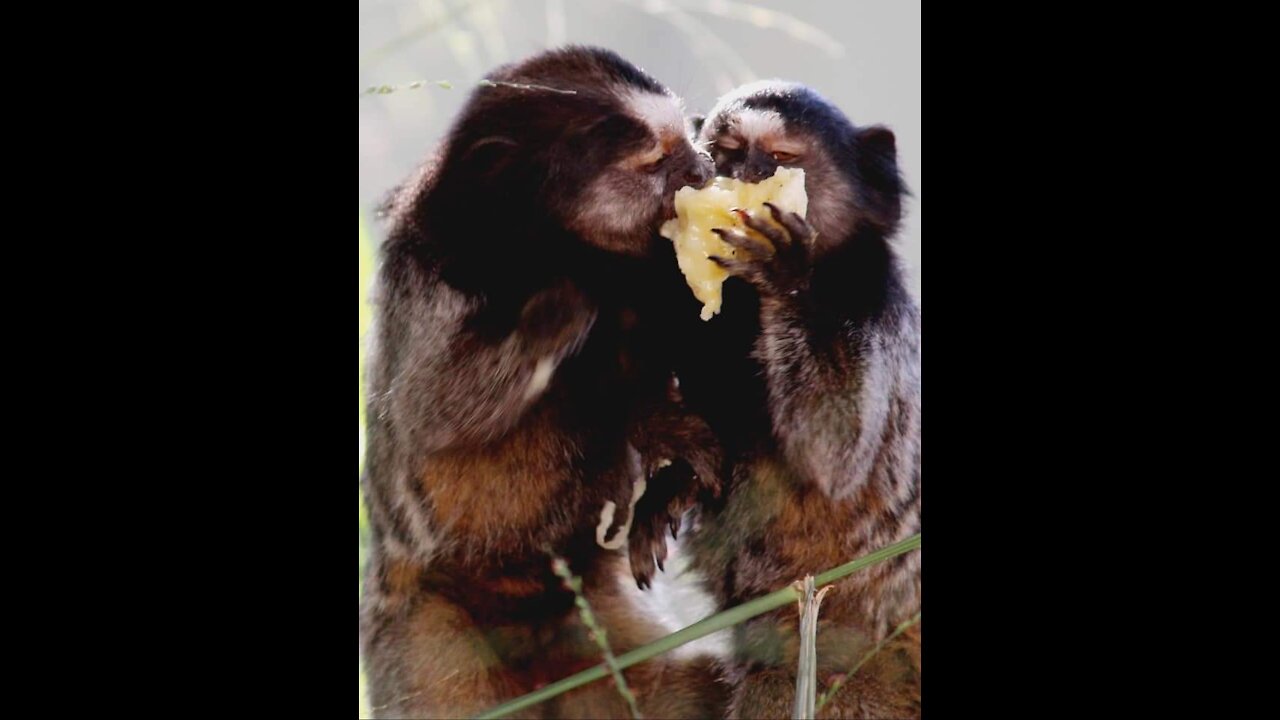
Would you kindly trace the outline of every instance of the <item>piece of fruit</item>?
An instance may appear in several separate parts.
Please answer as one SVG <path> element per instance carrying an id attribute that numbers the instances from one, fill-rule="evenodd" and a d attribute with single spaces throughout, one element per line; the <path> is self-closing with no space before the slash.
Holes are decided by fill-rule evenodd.
<path id="1" fill-rule="evenodd" d="M 722 286 L 729 273 L 707 258 L 711 255 L 732 259 L 741 253 L 711 231 L 715 228 L 736 228 L 767 244 L 768 240 L 746 227 L 732 210 L 741 209 L 772 219 L 769 210 L 762 205 L 766 202 L 772 203 L 784 212 L 794 212 L 804 216 L 807 210 L 807 196 L 804 186 L 804 170 L 797 168 L 779 167 L 773 176 L 758 183 L 746 183 L 732 178 L 718 177 L 704 189 L 685 187 L 676 192 L 674 203 L 677 217 L 664 223 L 659 230 L 661 235 L 673 241 L 679 266 L 696 298 L 704 304 L 700 316 L 707 321 L 721 310 Z"/>

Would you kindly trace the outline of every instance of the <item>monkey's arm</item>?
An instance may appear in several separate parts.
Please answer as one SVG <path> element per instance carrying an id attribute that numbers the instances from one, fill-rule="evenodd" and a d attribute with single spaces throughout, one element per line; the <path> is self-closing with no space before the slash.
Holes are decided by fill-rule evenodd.
<path id="1" fill-rule="evenodd" d="M 762 301 L 762 332 L 755 350 L 765 369 L 773 430 L 792 466 L 836 499 L 848 497 L 879 474 L 891 483 L 906 486 L 914 459 L 919 414 L 918 399 L 918 351 L 907 328 L 889 326 L 876 319 L 834 328 L 821 326 L 830 318 L 816 318 L 800 305 Z"/>
<path id="2" fill-rule="evenodd" d="M 746 224 L 772 241 L 773 252 L 741 232 L 721 232 L 726 241 L 751 253 L 755 260 L 716 260 L 719 264 L 756 287 L 761 296 L 761 331 L 754 352 L 764 366 L 773 431 L 793 469 L 837 499 L 848 498 L 875 477 L 905 487 L 914 462 L 919 416 L 918 314 L 912 304 L 885 299 L 885 288 L 834 288 L 830 285 L 851 279 L 840 265 L 864 260 L 846 255 L 828 259 L 827 273 L 815 274 L 808 250 L 813 229 L 798 215 L 782 213 L 771 206 L 776 226 L 756 217 L 744 216 Z"/>
<path id="3" fill-rule="evenodd" d="M 533 295 L 506 326 L 487 312 L 484 301 L 463 294 L 420 267 L 402 269 L 397 286 L 388 293 L 387 327 L 380 340 L 388 366 L 383 375 L 388 379 L 381 400 L 395 427 L 417 447 L 427 451 L 493 440 L 511 429 L 546 390 L 559 363 L 580 348 L 595 320 L 595 310 L 572 284 L 563 281 Z"/>
<path id="4" fill-rule="evenodd" d="M 668 553 L 665 536 L 668 531 L 676 539 L 682 516 L 704 496 L 718 497 L 721 489 L 720 477 L 723 454 L 716 436 L 703 418 L 686 411 L 675 387 L 669 387 L 666 395 L 644 404 L 629 434 L 629 441 L 640 453 L 648 482 L 645 492 L 636 506 L 628 540 L 630 565 L 638 585 L 643 589 L 649 588 L 655 568 L 663 569 Z"/>
<path id="5" fill-rule="evenodd" d="M 687 408 L 674 373 L 677 350 L 670 341 L 671 326 L 659 319 L 665 317 L 664 295 L 638 296 L 638 322 L 633 314 L 623 344 L 627 416 L 627 442 L 638 452 L 647 487 L 634 508 L 628 539 L 630 566 L 639 587 L 647 589 L 655 572 L 662 569 L 668 554 L 666 534 L 677 535 L 683 515 L 700 501 L 720 496 L 723 455 L 718 438 L 704 419 Z"/>

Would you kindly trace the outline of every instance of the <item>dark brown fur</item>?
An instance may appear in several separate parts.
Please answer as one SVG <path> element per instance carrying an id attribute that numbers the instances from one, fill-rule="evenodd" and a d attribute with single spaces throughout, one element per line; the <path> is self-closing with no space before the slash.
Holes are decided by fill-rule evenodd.
<path id="1" fill-rule="evenodd" d="M 625 527 L 634 484 L 641 477 L 670 497 L 686 497 L 693 473 L 656 472 L 663 461 L 683 459 L 672 468 L 696 467 L 701 487 L 713 489 L 719 462 L 708 427 L 682 412 L 670 386 L 670 370 L 650 354 L 659 332 L 643 305 L 655 229 L 677 187 L 707 179 L 710 165 L 687 142 L 668 141 L 670 155 L 651 171 L 637 172 L 624 162 L 656 141 L 649 128 L 628 114 L 619 92 L 666 93 L 660 85 L 610 52 L 572 47 L 492 72 L 496 86 L 476 90 L 431 165 L 402 189 L 390 208 L 391 229 L 382 249 L 376 329 L 368 373 L 369 397 L 365 488 L 373 539 L 361 613 L 361 641 L 371 703 L 379 717 L 464 717 L 600 662 L 600 650 L 586 635 L 570 595 L 551 572 L 548 552 L 567 558 L 618 654 L 657 637 L 663 632 L 631 605 L 618 581 L 623 555 L 599 547 L 595 533 L 606 501 L 618 506 L 608 539 Z M 706 663 L 679 663 L 667 658 L 627 671 L 643 712 L 652 717 L 706 717 L 718 713 L 722 698 Z M 533 717 L 626 717 L 629 713 L 619 694 L 602 681 L 531 709 Z M 586 192 L 629 210 L 628 221 L 591 225 Z M 575 91 L 572 95 L 503 84 L 518 83 Z"/>

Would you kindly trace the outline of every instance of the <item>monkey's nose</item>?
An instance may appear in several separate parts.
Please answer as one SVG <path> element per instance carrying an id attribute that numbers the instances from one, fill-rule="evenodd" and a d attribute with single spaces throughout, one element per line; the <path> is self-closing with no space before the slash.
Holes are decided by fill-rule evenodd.
<path id="1" fill-rule="evenodd" d="M 744 171 L 744 180 L 749 183 L 758 183 L 773 176 L 776 170 L 776 166 L 760 164 L 749 164 Z"/>
<path id="2" fill-rule="evenodd" d="M 710 180 L 713 175 L 714 170 L 713 165 L 710 160 L 699 157 L 690 167 L 686 172 L 684 179 L 685 183 L 700 189 Z"/>

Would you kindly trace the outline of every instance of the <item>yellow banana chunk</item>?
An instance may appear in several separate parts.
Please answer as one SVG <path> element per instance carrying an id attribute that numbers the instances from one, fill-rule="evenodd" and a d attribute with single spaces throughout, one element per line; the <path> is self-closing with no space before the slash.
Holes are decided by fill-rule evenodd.
<path id="1" fill-rule="evenodd" d="M 720 176 L 705 188 L 685 187 L 676 192 L 674 203 L 677 217 L 662 224 L 659 233 L 674 242 L 678 264 L 696 298 L 703 303 L 700 319 L 708 320 L 720 311 L 722 300 L 722 286 L 729 273 L 708 259 L 710 255 L 733 259 L 739 252 L 711 231 L 715 228 L 736 228 L 752 235 L 763 242 L 769 242 L 746 227 L 731 210 L 737 208 L 772 219 L 764 203 L 769 201 L 784 212 L 794 212 L 804 216 L 807 210 L 807 196 L 804 186 L 804 170 L 796 168 L 779 167 L 773 176 L 758 183 L 748 183 Z"/>

